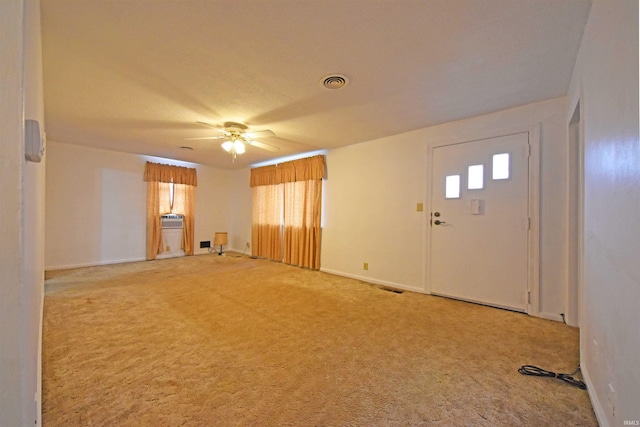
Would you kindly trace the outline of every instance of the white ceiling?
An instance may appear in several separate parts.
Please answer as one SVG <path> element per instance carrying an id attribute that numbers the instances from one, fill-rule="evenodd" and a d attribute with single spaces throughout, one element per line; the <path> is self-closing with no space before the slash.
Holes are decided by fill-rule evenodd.
<path id="1" fill-rule="evenodd" d="M 327 148 L 335 148 L 559 96 L 566 95 L 591 0 L 327 0 L 155 0 L 41 0 L 46 130 L 50 140 L 189 161 L 231 170 L 278 157 Z M 221 124 L 227 121 L 243 122 L 252 130 L 271 129 L 277 136 L 259 140 L 281 148 L 276 154 L 253 147 L 235 161 L 220 148 L 220 140 L 184 141 L 188 138 L 219 134 L 195 121 Z M 340 90 L 328 90 L 318 82 L 329 73 L 346 74 L 351 84 Z M 194 150 L 180 149 L 186 144 Z"/>

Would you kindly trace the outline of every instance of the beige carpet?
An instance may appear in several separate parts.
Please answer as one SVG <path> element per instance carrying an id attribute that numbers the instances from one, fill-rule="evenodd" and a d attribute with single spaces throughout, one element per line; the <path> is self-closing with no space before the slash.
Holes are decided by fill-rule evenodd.
<path id="1" fill-rule="evenodd" d="M 572 372 L 578 363 L 578 331 L 563 324 L 492 308 L 408 292 L 396 294 L 356 280 L 245 257 L 206 255 L 190 257 L 60 271 L 47 273 L 44 318 L 43 371 L 43 425 L 49 426 L 597 426 L 587 392 L 550 378 L 525 377 L 516 372 L 522 364 L 532 364 L 558 372 Z"/>

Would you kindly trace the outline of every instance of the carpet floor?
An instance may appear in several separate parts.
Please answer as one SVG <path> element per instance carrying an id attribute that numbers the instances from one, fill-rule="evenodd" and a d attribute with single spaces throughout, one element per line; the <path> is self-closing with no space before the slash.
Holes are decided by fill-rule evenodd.
<path id="1" fill-rule="evenodd" d="M 412 292 L 394 293 L 364 282 L 267 261 L 229 255 L 225 257 L 207 255 L 48 272 L 45 284 L 43 344 L 43 426 L 533 426 L 598 426 L 587 392 L 553 378 L 527 377 L 516 372 L 521 365 L 531 364 L 557 372 L 573 372 L 579 361 L 579 331 L 560 323 L 503 310 Z"/>

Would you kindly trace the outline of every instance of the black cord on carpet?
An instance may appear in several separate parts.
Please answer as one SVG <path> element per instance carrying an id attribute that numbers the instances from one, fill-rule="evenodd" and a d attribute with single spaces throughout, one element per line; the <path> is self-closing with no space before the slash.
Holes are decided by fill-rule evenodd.
<path id="1" fill-rule="evenodd" d="M 586 385 L 583 381 L 576 379 L 572 376 L 580 370 L 580 365 L 573 373 L 569 374 L 557 373 L 545 370 L 541 368 L 531 365 L 524 365 L 518 369 L 518 372 L 524 375 L 547 377 L 557 378 L 581 389 L 586 390 Z"/>
<path id="2" fill-rule="evenodd" d="M 239 255 L 233 255 L 230 257 L 233 257 L 240 258 L 244 256 L 248 248 L 245 247 L 244 251 Z"/>

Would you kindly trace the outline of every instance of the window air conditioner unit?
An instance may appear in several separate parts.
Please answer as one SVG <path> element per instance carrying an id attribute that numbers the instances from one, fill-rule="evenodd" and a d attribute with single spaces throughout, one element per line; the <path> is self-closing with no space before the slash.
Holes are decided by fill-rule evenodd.
<path id="1" fill-rule="evenodd" d="M 161 216 L 161 227 L 164 229 L 172 229 L 183 228 L 183 224 L 184 216 L 177 214 L 167 214 Z"/>

